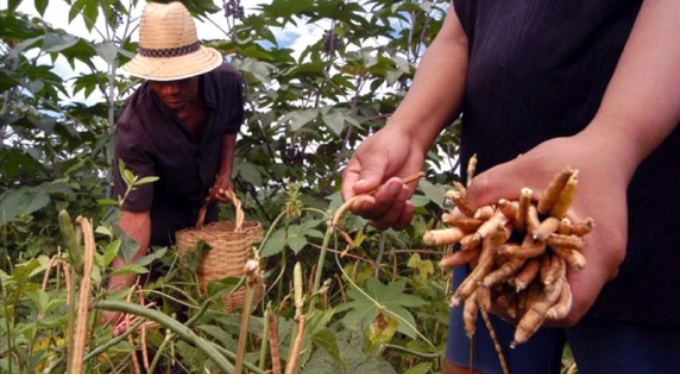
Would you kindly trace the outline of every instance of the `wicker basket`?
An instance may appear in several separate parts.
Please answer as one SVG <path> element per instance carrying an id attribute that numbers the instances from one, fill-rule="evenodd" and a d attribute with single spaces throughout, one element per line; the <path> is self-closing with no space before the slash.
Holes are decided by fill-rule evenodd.
<path id="1" fill-rule="evenodd" d="M 196 250 L 198 241 L 203 241 L 212 248 L 203 256 L 197 270 L 200 286 L 205 289 L 210 281 L 230 276 L 244 276 L 244 265 L 251 256 L 251 247 L 253 243 L 262 239 L 262 227 L 259 222 L 245 221 L 240 202 L 233 192 L 228 192 L 236 211 L 236 221 L 216 222 L 203 226 L 205 215 L 209 200 L 207 200 L 201 209 L 196 227 L 183 229 L 176 232 L 176 245 L 181 262 L 187 252 Z M 244 286 L 232 293 L 224 296 L 223 300 L 228 311 L 232 311 L 244 305 L 246 290 Z M 255 295 L 255 302 L 259 301 L 263 294 L 262 288 L 258 288 Z"/>

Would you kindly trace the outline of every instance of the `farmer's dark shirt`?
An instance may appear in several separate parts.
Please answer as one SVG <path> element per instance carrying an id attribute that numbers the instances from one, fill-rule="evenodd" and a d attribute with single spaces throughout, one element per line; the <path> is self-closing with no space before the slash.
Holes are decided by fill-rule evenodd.
<path id="1" fill-rule="evenodd" d="M 125 195 L 126 187 L 118 172 L 117 161 L 122 158 L 127 168 L 139 177 L 156 176 L 160 178 L 157 182 L 140 186 L 130 193 L 123 205 L 124 210 L 134 212 L 150 211 L 152 226 L 151 245 L 167 246 L 173 243 L 175 230 L 194 226 L 201 205 L 214 183 L 220 164 L 223 135 L 237 133 L 243 120 L 242 82 L 239 73 L 230 65 L 225 63 L 211 72 L 203 74 L 200 78 L 199 91 L 207 111 L 207 121 L 193 134 L 175 113 L 166 107 L 148 83 L 143 84 L 126 102 L 116 126 L 115 139 L 115 193 L 117 197 Z M 208 211 L 206 222 L 215 221 L 217 217 L 217 208 L 214 203 Z"/>
<path id="2" fill-rule="evenodd" d="M 573 135 L 583 129 L 595 115 L 641 6 L 642 0 L 454 0 L 455 10 L 468 36 L 470 58 L 463 104 L 462 161 L 464 166 L 473 152 L 478 154 L 480 172 L 493 166 L 510 160 L 550 138 Z M 592 317 L 660 324 L 680 325 L 680 246 L 677 221 L 680 203 L 680 128 L 676 129 L 638 168 L 628 190 L 629 232 L 627 254 L 617 277 L 606 286 L 590 313 Z"/>

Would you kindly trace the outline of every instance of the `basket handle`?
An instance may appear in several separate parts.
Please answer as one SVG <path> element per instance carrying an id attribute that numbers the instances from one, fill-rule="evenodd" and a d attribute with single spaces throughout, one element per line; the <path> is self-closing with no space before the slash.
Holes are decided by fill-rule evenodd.
<path id="1" fill-rule="evenodd" d="M 244 213 L 242 209 L 242 205 L 241 201 L 237 198 L 236 194 L 231 190 L 227 190 L 223 193 L 228 196 L 230 200 L 234 205 L 236 214 L 236 226 L 234 232 L 242 232 L 242 227 L 244 220 Z M 207 210 L 208 205 L 211 200 L 210 196 L 207 196 L 199 212 L 198 220 L 197 221 L 195 227 L 198 230 L 202 230 Z"/>

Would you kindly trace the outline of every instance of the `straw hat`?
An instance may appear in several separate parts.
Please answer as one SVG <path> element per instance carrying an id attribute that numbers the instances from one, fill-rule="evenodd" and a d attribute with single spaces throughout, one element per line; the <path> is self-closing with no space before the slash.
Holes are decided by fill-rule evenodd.
<path id="1" fill-rule="evenodd" d="M 157 81 L 169 81 L 182 79 L 202 74 L 212 70 L 223 62 L 222 55 L 215 49 L 202 46 L 198 40 L 194 21 L 185 6 L 178 2 L 173 2 L 164 4 L 150 2 L 145 6 L 140 23 L 140 40 L 137 52 L 133 59 L 122 67 L 125 71 L 134 76 Z"/>

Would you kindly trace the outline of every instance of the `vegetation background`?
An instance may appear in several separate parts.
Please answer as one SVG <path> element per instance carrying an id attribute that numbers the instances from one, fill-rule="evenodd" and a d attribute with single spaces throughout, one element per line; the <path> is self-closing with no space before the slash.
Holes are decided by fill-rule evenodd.
<path id="1" fill-rule="evenodd" d="M 457 177 L 458 123 L 450 124 L 427 157 L 427 173 L 414 198 L 416 216 L 408 230 L 379 232 L 364 220 L 345 214 L 337 231 L 328 224 L 332 214 L 342 203 L 339 195 L 340 171 L 361 140 L 381 128 L 402 98 L 424 51 L 439 29 L 450 2 L 421 0 L 274 0 L 247 14 L 238 0 L 183 0 L 197 19 L 213 23 L 224 35 L 205 43 L 219 50 L 243 75 L 247 83 L 246 98 L 247 120 L 238 139 L 234 178 L 248 218 L 263 223 L 266 237 L 256 251 L 265 262 L 263 279 L 267 294 L 255 307 L 251 316 L 224 312 L 219 296 L 231 291 L 238 279 L 230 278 L 211 284 L 207 291 L 197 287 L 194 262 L 179 265 L 174 249 L 158 249 L 117 273 L 136 273 L 145 278 L 152 266 L 162 277 L 127 293 L 107 294 L 105 287 L 114 255 L 131 255 L 135 246 L 115 227 L 119 202 L 111 196 L 112 143 L 115 120 L 123 101 L 141 82 L 122 75 L 118 68 L 132 57 L 137 45 L 134 38 L 142 6 L 137 0 L 68 0 L 69 14 L 47 14 L 49 0 L 33 0 L 40 18 L 16 11 L 22 0 L 9 0 L 0 17 L 0 372 L 57 373 L 73 370 L 78 351 L 73 336 L 86 335 L 83 371 L 98 373 L 124 373 L 136 371 L 199 372 L 230 370 L 244 359 L 249 372 L 270 371 L 279 360 L 272 352 L 270 319 L 276 323 L 280 361 L 288 365 L 296 358 L 293 370 L 308 373 L 424 373 L 440 371 L 448 324 L 449 273 L 441 272 L 437 264 L 445 248 L 424 248 L 420 237 L 424 230 L 436 226 L 445 207 L 444 190 Z M 87 230 L 58 215 L 61 210 L 92 220 L 96 245 L 92 272 L 82 271 L 82 246 L 61 232 L 75 227 L 76 237 Z M 276 33 L 291 24 L 314 24 L 324 29 L 323 35 L 298 54 L 280 44 Z M 119 308 L 143 316 L 136 328 L 115 339 L 112 327 L 96 324 L 105 303 L 121 304 Z M 57 16 L 84 22 L 95 37 L 74 36 L 48 23 Z M 91 307 L 78 332 L 75 299 L 86 279 L 93 285 L 84 292 Z M 294 264 L 300 265 L 304 303 L 295 305 Z M 68 80 L 53 69 L 56 62 L 65 62 L 83 72 Z M 306 316 L 299 353 L 290 354 L 299 330 L 295 317 Z M 126 301 L 142 301 L 155 305 L 135 310 Z M 224 205 L 221 212 L 225 221 L 233 216 L 232 208 Z M 71 100 L 78 95 L 89 98 L 84 104 Z M 565 370 L 574 371 L 574 364 L 567 359 Z"/>

